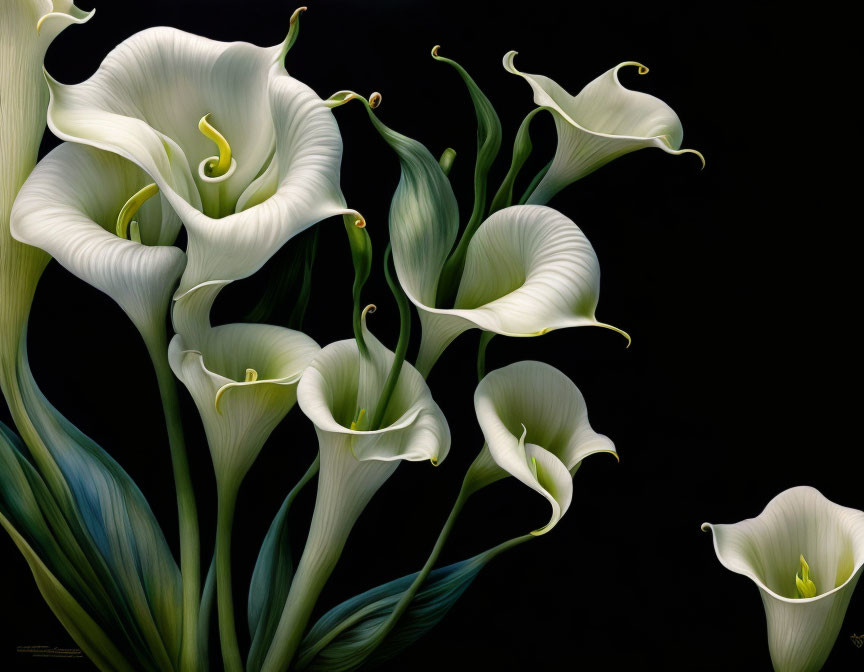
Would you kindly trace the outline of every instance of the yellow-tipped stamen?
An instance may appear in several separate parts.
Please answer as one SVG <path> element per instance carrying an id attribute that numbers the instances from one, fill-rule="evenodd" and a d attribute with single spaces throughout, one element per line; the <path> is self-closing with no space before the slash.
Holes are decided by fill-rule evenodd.
<path id="1" fill-rule="evenodd" d="M 530 467 L 532 471 L 533 475 L 535 479 L 539 479 L 538 475 L 537 466 L 537 462 L 536 458 L 532 456 L 531 459 Z"/>
<path id="2" fill-rule="evenodd" d="M 815 583 L 810 579 L 810 569 L 802 554 L 800 556 L 801 574 L 800 578 L 797 572 L 795 578 L 799 598 L 803 599 L 815 597 L 818 593 Z"/>
<path id="3" fill-rule="evenodd" d="M 206 170 L 208 177 L 219 177 L 227 173 L 231 166 L 231 150 L 227 139 L 208 121 L 211 114 L 207 113 L 199 122 L 198 127 L 201 133 L 216 144 L 219 153 L 218 160 L 214 161 L 210 161 L 207 165 Z"/>
<path id="4" fill-rule="evenodd" d="M 245 378 L 244 382 L 254 382 L 258 380 L 258 373 L 255 369 L 251 368 L 247 368 L 245 374 Z"/>
<path id="5" fill-rule="evenodd" d="M 353 422 L 351 423 L 350 428 L 353 431 L 363 431 L 361 428 L 364 419 L 366 415 L 366 409 L 361 407 L 358 411 Z"/>
<path id="6" fill-rule="evenodd" d="M 155 183 L 151 183 L 138 191 L 123 205 L 117 218 L 116 229 L 117 236 L 121 238 L 127 238 L 130 222 L 142 205 L 150 198 L 160 191 Z M 137 242 L 140 242 L 140 229 L 139 234 Z"/>

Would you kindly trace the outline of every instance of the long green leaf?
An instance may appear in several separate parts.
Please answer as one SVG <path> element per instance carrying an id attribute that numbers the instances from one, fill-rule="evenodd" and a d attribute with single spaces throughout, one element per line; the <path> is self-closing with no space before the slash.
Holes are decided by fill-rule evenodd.
<path id="1" fill-rule="evenodd" d="M 247 671 L 254 672 L 260 669 L 276 630 L 292 582 L 294 567 L 290 544 L 288 516 L 292 503 L 301 490 L 318 471 L 319 459 L 316 455 L 315 461 L 286 497 L 271 525 L 260 550 L 252 576 L 248 599 L 248 621 L 252 644 L 247 662 Z"/>
<path id="2" fill-rule="evenodd" d="M 181 608 L 179 571 L 162 532 L 143 495 L 125 471 L 108 454 L 71 424 L 44 398 L 32 378 L 24 353 L 17 368 L 22 407 L 40 440 L 37 467 L 45 463 L 52 471 L 51 487 L 42 488 L 40 505 L 45 512 L 55 508 L 52 526 L 55 543 L 33 551 L 49 553 L 57 549 L 74 564 L 76 570 L 100 599 L 96 602 L 79 586 L 74 594 L 76 600 L 85 600 L 99 612 L 90 614 L 112 638 L 117 646 L 126 650 L 139 668 L 170 671 L 177 669 L 179 657 Z M 44 563 L 52 558 L 39 555 Z"/>
<path id="3" fill-rule="evenodd" d="M 335 607 L 323 615 L 306 636 L 301 644 L 296 666 L 296 670 L 326 670 L 330 672 L 343 672 L 357 669 L 362 665 L 370 667 L 394 657 L 435 626 L 446 614 L 470 585 L 491 557 L 488 553 L 432 571 L 406 613 L 377 649 L 370 652 L 366 644 L 381 624 L 386 621 L 404 591 L 410 587 L 417 574 L 405 576 L 362 593 Z"/>
<path id="4" fill-rule="evenodd" d="M 0 423 L 0 523 L 24 556 L 48 605 L 85 653 L 103 670 L 132 669 L 128 661 L 134 660 L 129 651 L 122 652 L 111 643 L 119 633 L 115 627 L 106 633 L 89 614 L 112 608 L 99 586 L 89 583 L 92 578 L 85 563 L 86 578 L 78 572 L 74 562 L 81 561 L 80 549 L 73 543 L 69 544 L 68 530 L 63 530 L 62 520 L 42 480 L 22 454 L 23 444 L 4 424 Z M 56 540 L 52 532 L 52 526 L 71 547 L 72 559 Z M 109 620 L 108 625 L 116 625 L 116 621 Z"/>
<path id="5" fill-rule="evenodd" d="M 0 524 L 9 534 L 29 565 L 41 594 L 52 611 L 82 650 L 101 671 L 134 672 L 135 667 L 127 661 L 112 643 L 111 639 L 99 627 L 50 571 L 4 515 L 0 512 Z"/>
<path id="6" fill-rule="evenodd" d="M 477 153 L 474 176 L 474 203 L 472 213 L 456 248 L 445 264 L 441 274 L 436 303 L 437 307 L 449 307 L 455 298 L 463 270 L 469 242 L 482 222 L 486 214 L 488 173 L 497 156 L 501 146 L 502 134 L 501 124 L 496 112 L 490 101 L 462 66 L 453 60 L 438 55 L 438 46 L 432 50 L 433 57 L 439 61 L 451 65 L 459 74 L 465 83 L 474 106 L 477 120 Z"/>

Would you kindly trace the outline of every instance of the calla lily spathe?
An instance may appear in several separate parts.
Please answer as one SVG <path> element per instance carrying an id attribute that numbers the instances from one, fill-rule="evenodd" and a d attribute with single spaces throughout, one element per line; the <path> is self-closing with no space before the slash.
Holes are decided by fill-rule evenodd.
<path id="1" fill-rule="evenodd" d="M 519 205 L 498 210 L 480 224 L 466 248 L 465 260 L 452 308 L 444 296 L 439 296 L 442 272 L 459 234 L 459 209 L 453 189 L 438 162 L 424 145 L 387 127 L 372 112 L 375 105 L 352 92 L 344 91 L 338 101 L 363 100 L 374 126 L 400 159 L 401 176 L 391 202 L 389 228 L 394 263 L 401 287 L 418 309 L 423 330 L 416 366 L 425 377 L 449 343 L 465 330 L 475 327 L 507 336 L 537 336 L 562 327 L 593 325 L 619 330 L 597 321 L 595 315 L 599 289 L 599 264 L 593 249 L 579 228 L 562 214 L 548 207 Z"/>
<path id="2" fill-rule="evenodd" d="M 188 389 L 199 411 L 207 437 L 218 485 L 226 493 L 235 492 L 246 473 L 255 460 L 269 435 L 295 404 L 297 383 L 306 367 L 319 350 L 319 346 L 303 333 L 271 325 L 251 324 L 231 324 L 215 327 L 204 333 L 193 350 L 188 347 L 182 335 L 175 335 L 169 346 L 169 360 L 173 371 Z M 247 368 L 255 372 L 254 378 L 247 373 Z"/>
<path id="3" fill-rule="evenodd" d="M 0 290 L 4 294 L 0 306 L 0 386 L 8 395 L 13 383 L 19 341 L 25 327 L 36 286 L 48 259 L 45 253 L 12 240 L 9 228 L 10 213 L 17 193 L 36 163 L 40 143 L 44 130 L 48 94 L 43 75 L 43 58 L 53 39 L 67 26 L 87 22 L 94 12 L 84 12 L 66 0 L 4 0 L 0 6 L 0 100 L 0 145 L 4 157 L 0 165 Z"/>
<path id="4" fill-rule="evenodd" d="M 524 78 L 533 90 L 535 104 L 552 112 L 558 135 L 557 151 L 548 171 L 526 202 L 533 204 L 544 204 L 563 188 L 620 156 L 646 147 L 656 147 L 670 154 L 695 153 L 704 162 L 702 155 L 695 150 L 680 149 L 683 138 L 682 124 L 674 110 L 655 96 L 623 88 L 617 76 L 623 67 L 635 66 L 640 74 L 646 74 L 649 69 L 640 63 L 626 62 L 619 64 L 585 86 L 578 95 L 573 96 L 548 77 L 523 73 L 516 69 L 514 62 L 517 52 L 511 51 L 504 56 L 503 63 L 506 70 Z"/>
<path id="5" fill-rule="evenodd" d="M 702 529 L 713 532 L 715 551 L 719 560 L 727 569 L 750 578 L 759 588 L 766 614 L 769 649 L 776 672 L 814 672 L 820 669 L 830 653 L 842 624 L 847 607 L 864 565 L 864 512 L 834 504 L 812 487 L 795 487 L 778 494 L 758 517 L 733 524 L 703 524 Z M 801 597 L 799 585 L 809 594 L 815 593 L 814 597 Z"/>
<path id="6" fill-rule="evenodd" d="M 182 224 L 164 198 L 150 198 L 136 213 L 141 242 L 121 238 L 115 233 L 118 214 L 128 198 L 152 180 L 136 165 L 117 155 L 82 145 L 64 143 L 51 152 L 40 162 L 21 189 L 12 212 L 11 229 L 16 239 L 44 250 L 75 275 L 112 297 L 123 309 L 147 339 L 153 334 L 161 340 L 172 291 L 185 265 L 185 253 L 172 245 Z"/>
<path id="7" fill-rule="evenodd" d="M 297 568 L 286 604 L 270 650 L 261 669 L 266 672 L 285 669 L 291 659 L 319 593 L 336 564 L 353 525 L 374 494 L 395 471 L 401 460 L 441 462 L 447 455 L 450 445 L 450 432 L 447 422 L 420 373 L 405 362 L 379 429 L 371 431 L 362 429 L 364 420 L 375 416 L 375 408 L 394 359 L 394 353 L 386 349 L 365 327 L 366 310 L 363 315 L 362 330 L 369 357 L 361 356 L 354 338 L 327 345 L 310 364 L 298 386 L 298 402 L 303 413 L 314 423 L 319 442 L 320 468 L 316 504 L 305 548 Z"/>
<path id="8" fill-rule="evenodd" d="M 252 275 L 289 239 L 320 220 L 346 211 L 339 184 L 342 143 L 332 111 L 308 86 L 289 76 L 281 65 L 291 40 L 267 49 L 240 42 L 218 42 L 163 26 L 139 32 L 115 47 L 91 78 L 77 85 L 64 85 L 49 78 L 50 98 L 48 125 L 59 137 L 117 153 L 139 165 L 152 178 L 188 230 L 188 262 L 177 292 L 178 297 L 206 282 L 228 282 Z M 214 174 L 210 168 L 228 155 L 212 137 L 222 137 L 230 151 L 230 167 L 223 174 Z"/>
<path id="9" fill-rule="evenodd" d="M 400 281 L 407 294 L 419 309 L 423 331 L 416 367 L 426 374 L 449 343 L 465 330 L 476 328 L 508 336 L 538 336 L 555 329 L 580 326 L 600 326 L 619 330 L 597 321 L 595 313 L 599 297 L 600 266 L 591 244 L 575 223 L 556 210 L 543 206 L 513 206 L 496 212 L 483 222 L 469 244 L 464 268 L 453 308 L 434 308 L 438 268 L 417 261 L 418 252 L 413 241 L 393 235 L 393 253 Z"/>
<path id="10" fill-rule="evenodd" d="M 558 369 L 539 361 L 521 361 L 491 372 L 484 377 L 476 389 L 474 397 L 475 410 L 486 443 L 465 477 L 472 491 L 478 489 L 509 475 L 513 476 L 546 498 L 552 507 L 551 521 L 531 534 L 539 535 L 550 531 L 567 511 L 572 498 L 572 478 L 585 458 L 595 453 L 606 452 L 618 457 L 613 441 L 591 429 L 584 398 L 574 383 Z"/>

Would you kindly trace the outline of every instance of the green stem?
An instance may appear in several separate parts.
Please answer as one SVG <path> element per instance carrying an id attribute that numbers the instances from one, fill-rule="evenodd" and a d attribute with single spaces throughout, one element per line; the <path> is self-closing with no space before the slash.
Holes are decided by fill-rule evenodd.
<path id="1" fill-rule="evenodd" d="M 224 668 L 226 672 L 243 672 L 243 665 L 238 643 L 235 622 L 232 591 L 231 560 L 231 534 L 237 494 L 237 487 L 231 487 L 228 491 L 219 493 L 216 538 L 216 565 L 217 603 L 220 639 Z"/>
<path id="2" fill-rule="evenodd" d="M 431 571 L 467 499 L 477 490 L 476 485 L 469 484 L 466 479 L 427 561 L 418 574 L 411 586 L 405 591 L 390 616 L 364 645 L 366 658 L 380 645 L 407 609 Z M 297 665 L 298 670 L 304 670 L 317 654 L 341 634 L 366 618 L 380 607 L 376 602 L 359 610 L 338 625 L 317 641 L 313 648 L 307 651 Z M 485 565 L 502 552 L 535 538 L 535 535 L 527 534 L 504 542 L 477 556 L 475 560 Z"/>
<path id="3" fill-rule="evenodd" d="M 464 483 L 427 561 L 409 588 L 404 592 L 388 618 L 364 644 L 365 653 L 363 657 L 368 657 L 381 643 L 404 613 L 435 564 L 445 544 L 466 501 L 475 490 Z M 342 633 L 364 619 L 371 613 L 378 609 L 378 603 L 373 603 L 359 610 L 340 623 L 315 643 L 314 647 L 304 653 L 303 657 L 298 661 L 296 669 L 301 670 L 305 669 L 318 653 Z"/>
<path id="4" fill-rule="evenodd" d="M 349 215 L 344 215 L 343 220 L 349 243 L 355 273 L 355 277 L 352 289 L 353 309 L 352 316 L 352 325 L 358 348 L 362 356 L 368 357 L 368 350 L 362 334 L 362 311 L 360 306 L 362 290 L 371 272 L 372 253 L 371 240 L 365 228 L 359 228 L 354 223 L 356 217 Z"/>
<path id="5" fill-rule="evenodd" d="M 512 204 L 514 183 L 531 153 L 533 148 L 530 138 L 530 124 L 533 119 L 543 108 L 538 107 L 531 111 L 522 122 L 514 140 L 513 153 L 510 167 L 501 185 L 495 195 L 489 210 L 490 215 L 501 209 L 508 207 Z"/>
<path id="6" fill-rule="evenodd" d="M 539 538 L 535 535 L 527 534 L 506 541 L 488 550 L 484 555 L 488 556 L 486 559 L 487 562 L 508 549 L 513 548 L 526 542 Z"/>
<path id="7" fill-rule="evenodd" d="M 182 632 L 181 671 L 196 671 L 199 665 L 198 646 L 198 622 L 200 603 L 200 546 L 197 508 L 184 439 L 176 382 L 167 358 L 167 347 L 164 329 L 161 324 L 159 329 L 154 330 L 155 334 L 145 339 L 157 378 L 168 435 L 177 501 L 180 543 L 180 562 L 182 581 Z"/>
<path id="8" fill-rule="evenodd" d="M 198 641 L 199 653 L 201 664 L 201 669 L 206 670 L 209 668 L 209 644 L 210 628 L 215 592 L 215 566 L 216 560 L 214 551 L 207 574 L 200 603 L 198 627 Z"/>
<path id="9" fill-rule="evenodd" d="M 410 303 L 402 287 L 392 276 L 389 269 L 389 264 L 391 253 L 391 247 L 388 242 L 384 257 L 384 268 L 386 280 L 397 302 L 400 315 L 400 332 L 394 355 L 394 360 L 375 408 L 375 413 L 369 430 L 380 429 L 387 407 L 397 384 L 406 355 L 410 339 L 411 323 Z"/>
<path id="10" fill-rule="evenodd" d="M 523 194 L 518 203 L 520 205 L 524 205 L 528 200 L 540 182 L 548 171 L 554 159 L 549 161 L 535 176 Z"/>
<path id="11" fill-rule="evenodd" d="M 443 266 L 440 276 L 436 298 L 436 307 L 451 307 L 457 293 L 464 266 L 468 245 L 482 222 L 487 211 L 487 193 L 488 173 L 499 151 L 501 143 L 501 124 L 492 104 L 463 67 L 453 60 L 440 56 L 436 48 L 433 52 L 433 57 L 438 61 L 446 63 L 455 68 L 466 85 L 474 107 L 477 120 L 477 151 L 474 175 L 474 202 L 471 215 L 464 231 L 455 249 Z"/>
<path id="12" fill-rule="evenodd" d="M 463 485 L 447 519 L 425 564 L 418 574 L 411 586 L 404 592 L 388 618 L 379 628 L 375 635 L 369 642 L 370 652 L 379 645 L 393 628 L 407 609 L 434 566 L 449 536 L 462 509 L 474 490 Z"/>
<path id="13" fill-rule="evenodd" d="M 478 348 L 477 365 L 477 370 L 478 382 L 482 380 L 485 376 L 486 370 L 486 350 L 489 343 L 496 334 L 494 333 L 496 332 L 484 331 L 481 334 Z"/>

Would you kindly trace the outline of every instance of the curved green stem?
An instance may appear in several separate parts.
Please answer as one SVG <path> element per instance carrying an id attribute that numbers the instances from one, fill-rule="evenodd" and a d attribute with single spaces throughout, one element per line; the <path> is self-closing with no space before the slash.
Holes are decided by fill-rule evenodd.
<path id="1" fill-rule="evenodd" d="M 454 526 L 456 520 L 468 498 L 477 490 L 476 484 L 470 483 L 466 479 L 426 563 L 416 577 L 413 583 L 402 595 L 388 619 L 379 626 L 377 631 L 364 644 L 366 658 L 379 646 L 396 625 L 399 619 L 405 613 L 435 564 Z M 315 656 L 341 634 L 361 622 L 381 607 L 375 602 L 359 610 L 340 623 L 325 635 L 309 650 L 305 652 L 303 658 L 297 663 L 297 669 L 304 670 Z M 474 561 L 484 565 L 505 551 L 535 538 L 535 535 L 527 534 L 504 542 L 475 557 Z"/>
<path id="2" fill-rule="evenodd" d="M 487 210 L 487 189 L 488 173 L 500 149 L 502 133 L 500 121 L 490 101 L 462 66 L 453 60 L 440 56 L 437 47 L 432 52 L 433 58 L 440 62 L 447 63 L 457 71 L 468 89 L 474 107 L 477 120 L 477 151 L 474 175 L 474 204 L 469 220 L 455 249 L 445 263 L 441 271 L 436 298 L 436 306 L 449 307 L 455 298 L 464 267 L 468 244 L 483 220 Z"/>
<path id="3" fill-rule="evenodd" d="M 197 671 L 199 663 L 198 642 L 198 623 L 200 604 L 200 546 L 197 508 L 184 439 L 176 383 L 167 358 L 167 345 L 163 327 L 154 330 L 154 334 L 145 339 L 156 375 L 167 428 L 177 501 L 180 539 L 180 563 L 182 582 L 182 628 L 181 671 Z"/>
<path id="4" fill-rule="evenodd" d="M 384 268 L 386 280 L 397 302 L 400 315 L 400 333 L 395 352 L 394 360 L 375 408 L 375 413 L 369 430 L 376 430 L 380 428 L 388 404 L 398 381 L 402 366 L 406 356 L 410 339 L 411 323 L 410 303 L 402 287 L 392 276 L 389 269 L 389 264 L 391 253 L 391 247 L 388 242 L 384 257 Z"/>
<path id="5" fill-rule="evenodd" d="M 343 220 L 349 243 L 355 273 L 355 277 L 352 289 L 353 309 L 352 316 L 352 324 L 356 342 L 362 356 L 368 357 L 368 351 L 362 333 L 361 304 L 361 292 L 371 272 L 372 254 L 371 240 L 366 230 L 355 225 L 356 216 L 344 215 Z"/>
<path id="6" fill-rule="evenodd" d="M 518 130 L 514 141 L 513 152 L 510 168 L 494 197 L 489 211 L 490 215 L 499 210 L 508 207 L 512 204 L 514 183 L 534 148 L 530 139 L 530 126 L 531 122 L 538 112 L 545 108 L 538 107 L 531 111 L 522 122 Z"/>
<path id="7" fill-rule="evenodd" d="M 536 174 L 518 202 L 519 205 L 524 205 L 533 193 L 540 182 L 548 171 L 552 164 L 552 159 Z"/>
<path id="8" fill-rule="evenodd" d="M 478 382 L 484 378 L 486 373 L 486 350 L 489 343 L 496 334 L 494 333 L 496 332 L 484 331 L 481 334 L 478 348 L 477 365 L 477 370 Z"/>
<path id="9" fill-rule="evenodd" d="M 218 506 L 216 540 L 216 565 L 217 603 L 220 639 L 224 668 L 226 672 L 243 672 L 243 665 L 237 637 L 233 604 L 231 566 L 231 535 L 237 492 L 237 488 L 232 488 L 227 492 L 220 492 L 218 498 Z"/>
<path id="10" fill-rule="evenodd" d="M 409 588 L 404 592 L 388 618 L 379 628 L 375 635 L 370 641 L 370 651 L 378 646 L 395 626 L 398 621 L 410 605 L 413 599 L 433 568 L 448 538 L 463 507 L 474 490 L 463 485 L 447 519 L 426 562 Z"/>
<path id="11" fill-rule="evenodd" d="M 213 553 L 206 577 L 202 594 L 199 611 L 198 632 L 198 639 L 199 655 L 201 663 L 201 669 L 206 670 L 209 668 L 209 640 L 212 611 L 215 595 L 215 552 Z"/>

